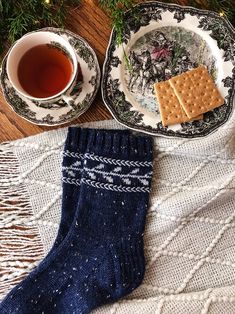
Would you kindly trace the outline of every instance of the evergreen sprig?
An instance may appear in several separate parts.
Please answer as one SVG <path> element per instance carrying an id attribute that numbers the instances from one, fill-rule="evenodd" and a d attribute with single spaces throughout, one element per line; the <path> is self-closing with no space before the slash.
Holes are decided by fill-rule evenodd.
<path id="1" fill-rule="evenodd" d="M 56 26 L 60 27 L 64 26 L 65 18 L 69 7 L 77 4 L 81 1 L 79 0 L 15 0 L 0 0 L 0 52 L 2 51 L 6 43 L 11 43 L 22 36 L 25 33 L 42 27 L 49 26 Z"/>
<path id="2" fill-rule="evenodd" d="M 64 27 L 66 15 L 69 7 L 79 4 L 81 0 L 0 0 L 0 54 L 6 44 L 10 43 L 19 38 L 25 33 L 42 27 L 49 26 Z M 117 34 L 117 43 L 121 45 L 124 29 L 124 15 L 126 10 L 132 9 L 134 5 L 141 0 L 98 0 L 99 5 L 110 15 Z M 227 17 L 234 26 L 235 24 L 235 10 L 234 1 L 228 0 L 189 0 L 184 3 L 201 9 L 213 10 Z M 179 3 L 182 1 L 172 0 L 163 0 L 163 2 L 170 2 Z M 134 9 L 132 14 L 135 14 Z"/>
<path id="3" fill-rule="evenodd" d="M 132 8 L 136 1 L 130 0 L 99 0 L 99 3 L 102 8 L 107 11 L 108 14 L 110 15 L 113 22 L 114 27 L 117 33 L 117 43 L 120 44 L 122 43 L 122 37 L 124 29 L 124 17 L 125 11 L 131 8 Z"/>

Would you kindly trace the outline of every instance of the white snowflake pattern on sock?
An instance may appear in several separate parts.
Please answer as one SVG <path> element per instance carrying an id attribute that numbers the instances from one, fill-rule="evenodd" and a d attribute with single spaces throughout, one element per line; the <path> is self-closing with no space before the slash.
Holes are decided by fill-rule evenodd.
<path id="1" fill-rule="evenodd" d="M 81 165 L 81 161 L 77 160 L 79 161 L 77 161 L 72 165 L 74 166 L 77 167 L 75 166 L 80 166 Z"/>
<path id="2" fill-rule="evenodd" d="M 102 164 L 100 164 L 93 169 L 104 169 L 105 165 L 101 163 Z"/>
<path id="3" fill-rule="evenodd" d="M 94 173 L 90 172 L 88 172 L 89 177 L 94 180 L 96 180 L 96 177 Z"/>
<path id="4" fill-rule="evenodd" d="M 135 169 L 131 171 L 131 174 L 134 174 L 139 173 L 140 169 L 139 168 L 135 168 Z"/>
<path id="5" fill-rule="evenodd" d="M 112 177 L 110 176 L 104 176 L 104 177 L 109 183 L 113 183 L 114 182 Z"/>
<path id="6" fill-rule="evenodd" d="M 148 186 L 149 183 L 150 182 L 145 179 L 139 179 L 139 180 L 144 186 Z"/>
<path id="7" fill-rule="evenodd" d="M 122 167 L 119 166 L 117 167 L 112 171 L 115 172 L 121 172 L 122 171 Z"/>
<path id="8" fill-rule="evenodd" d="M 131 180 L 128 178 L 123 178 L 122 180 L 125 184 L 130 185 L 131 185 Z"/>

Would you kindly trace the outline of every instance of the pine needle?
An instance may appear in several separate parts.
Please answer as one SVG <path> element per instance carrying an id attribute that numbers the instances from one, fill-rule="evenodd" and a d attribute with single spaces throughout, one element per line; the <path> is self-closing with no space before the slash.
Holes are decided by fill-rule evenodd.
<path id="1" fill-rule="evenodd" d="M 63 27 L 65 23 L 65 19 L 68 12 L 69 7 L 77 5 L 81 2 L 79 0 L 21 0 L 0 0 L 0 54 L 5 46 L 10 43 L 10 44 L 27 32 L 29 32 L 42 27 L 49 26 Z"/>

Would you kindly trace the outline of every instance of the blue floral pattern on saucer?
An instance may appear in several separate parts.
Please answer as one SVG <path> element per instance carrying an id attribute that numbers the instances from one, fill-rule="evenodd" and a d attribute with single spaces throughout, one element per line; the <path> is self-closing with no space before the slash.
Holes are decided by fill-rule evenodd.
<path id="1" fill-rule="evenodd" d="M 85 40 L 79 36 L 67 30 L 52 28 L 44 28 L 37 31 L 49 31 L 58 34 L 68 41 L 74 48 L 77 54 L 79 66 L 78 76 L 71 92 L 70 93 L 70 100 L 69 104 L 62 99 L 55 100 L 54 102 L 42 102 L 30 100 L 17 93 L 9 81 L 6 70 L 6 66 L 7 54 L 2 63 L 0 79 L 3 94 L 7 102 L 18 115 L 35 124 L 52 126 L 67 123 L 78 117 L 88 109 L 94 99 L 100 84 L 100 70 L 97 58 L 95 52 Z"/>

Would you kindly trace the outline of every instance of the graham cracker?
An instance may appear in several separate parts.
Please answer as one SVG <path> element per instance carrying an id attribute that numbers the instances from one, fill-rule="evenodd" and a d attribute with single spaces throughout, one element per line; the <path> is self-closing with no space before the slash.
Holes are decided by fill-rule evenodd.
<path id="1" fill-rule="evenodd" d="M 192 120 L 192 119 L 187 116 L 182 107 L 169 82 L 170 81 L 166 81 L 162 82 L 159 82 L 154 84 L 155 93 L 158 100 L 161 117 L 163 126 L 173 125 L 174 124 L 192 121 Z M 193 120 L 200 119 L 202 119 L 204 115 L 200 115 L 200 116 L 194 119 Z"/>
<path id="2" fill-rule="evenodd" d="M 171 78 L 169 81 L 178 99 L 184 110 L 189 118 L 193 118 L 201 114 L 211 110 L 224 104 L 224 99 L 220 94 L 213 80 L 209 74 L 206 67 L 200 66 L 192 70 L 186 72 L 182 74 Z"/>

